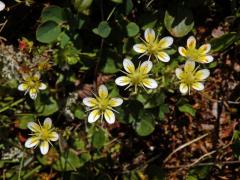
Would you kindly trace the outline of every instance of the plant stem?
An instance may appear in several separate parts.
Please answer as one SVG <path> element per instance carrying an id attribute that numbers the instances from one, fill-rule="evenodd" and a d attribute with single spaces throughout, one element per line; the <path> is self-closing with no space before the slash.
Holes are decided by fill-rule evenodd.
<path id="1" fill-rule="evenodd" d="M 18 180 L 21 180 L 21 173 L 23 165 L 24 155 L 24 150 L 22 153 L 22 156 L 19 169 L 18 176 Z"/>
<path id="2" fill-rule="evenodd" d="M 22 98 L 6 106 L 1 109 L 0 108 L 0 113 L 1 113 L 11 108 L 11 107 L 15 106 L 19 104 L 25 100 L 25 98 Z"/>

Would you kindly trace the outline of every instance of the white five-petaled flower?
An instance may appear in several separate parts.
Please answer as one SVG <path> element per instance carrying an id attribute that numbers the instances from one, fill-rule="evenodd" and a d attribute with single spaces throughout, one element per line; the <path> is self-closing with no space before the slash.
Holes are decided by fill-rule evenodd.
<path id="1" fill-rule="evenodd" d="M 1 0 L 0 2 L 0 12 L 4 10 L 5 9 L 5 5 Z"/>
<path id="2" fill-rule="evenodd" d="M 145 40 L 143 40 L 143 43 L 137 44 L 134 45 L 133 48 L 136 52 L 142 54 L 142 56 L 144 55 L 148 55 L 150 60 L 152 58 L 150 57 L 155 57 L 156 59 L 161 61 L 164 62 L 168 62 L 170 61 L 170 57 L 169 56 L 164 50 L 170 47 L 173 43 L 173 38 L 169 36 L 163 38 L 159 41 L 155 34 L 155 30 L 149 28 L 145 30 L 144 35 Z"/>
<path id="3" fill-rule="evenodd" d="M 135 88 L 135 92 L 137 91 L 137 87 L 139 86 L 144 88 L 146 87 L 152 89 L 157 88 L 158 84 L 157 83 L 154 79 L 149 78 L 149 74 L 148 74 L 152 68 L 153 65 L 151 61 L 145 61 L 141 64 L 139 66 L 136 70 L 135 67 L 131 60 L 130 60 L 126 58 L 123 61 L 123 66 L 126 72 L 122 72 L 126 74 L 126 76 L 122 76 L 117 78 L 115 81 L 116 84 L 120 86 L 124 86 L 128 85 L 127 88 L 134 86 Z"/>
<path id="4" fill-rule="evenodd" d="M 196 90 L 200 91 L 204 89 L 203 81 L 210 75 L 210 71 L 207 69 L 197 70 L 197 67 L 195 70 L 195 62 L 193 61 L 187 60 L 184 66 L 184 70 L 177 68 L 175 72 L 177 77 L 180 81 L 180 91 L 182 94 L 186 94 L 188 91 L 190 95 L 190 89 L 192 88 Z"/>
<path id="5" fill-rule="evenodd" d="M 196 40 L 194 36 L 190 36 L 187 40 L 187 49 L 183 47 L 179 47 L 178 50 L 181 56 L 185 57 L 189 60 L 195 61 L 201 63 L 209 63 L 213 61 L 213 57 L 212 56 L 208 54 L 211 49 L 211 45 L 209 44 L 204 44 L 197 49 L 196 46 Z"/>
<path id="6" fill-rule="evenodd" d="M 104 116 L 104 118 L 109 124 L 113 124 L 115 121 L 115 116 L 113 112 L 114 111 L 116 111 L 112 108 L 119 106 L 123 103 L 123 100 L 120 98 L 113 98 L 109 97 L 107 87 L 104 85 L 100 85 L 98 89 L 98 95 L 95 95 L 94 93 L 95 98 L 91 97 L 87 97 L 83 99 L 83 103 L 90 108 L 91 111 L 88 117 L 88 122 L 91 123 L 95 122 L 96 121 L 101 117 L 102 120 Z"/>
<path id="7" fill-rule="evenodd" d="M 24 82 L 22 83 L 18 86 L 18 90 L 27 92 L 25 94 L 29 92 L 30 97 L 34 100 L 35 98 L 36 100 L 37 95 L 39 90 L 44 90 L 48 87 L 45 84 L 40 81 L 40 75 L 41 74 L 37 73 L 33 75 L 24 75 L 23 78 Z"/>
<path id="8" fill-rule="evenodd" d="M 49 117 L 44 120 L 43 127 L 39 122 L 39 126 L 37 123 L 33 122 L 29 122 L 27 126 L 33 133 L 29 135 L 32 135 L 32 137 L 28 138 L 25 143 L 25 147 L 28 148 L 37 147 L 39 144 L 40 146 L 40 150 L 43 155 L 47 154 L 49 150 L 49 143 L 51 144 L 50 140 L 51 141 L 56 141 L 59 139 L 59 135 L 54 131 L 54 128 L 52 128 L 52 121 Z"/>

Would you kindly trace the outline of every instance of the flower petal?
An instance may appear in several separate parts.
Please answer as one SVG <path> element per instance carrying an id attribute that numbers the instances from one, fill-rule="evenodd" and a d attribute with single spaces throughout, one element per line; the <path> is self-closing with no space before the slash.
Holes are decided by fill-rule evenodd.
<path id="1" fill-rule="evenodd" d="M 161 49 L 165 49 L 170 47 L 173 43 L 173 38 L 169 36 L 162 38 L 159 42 L 159 48 Z"/>
<path id="2" fill-rule="evenodd" d="M 44 141 L 42 142 L 41 142 L 40 146 L 40 150 L 43 155 L 47 154 L 49 150 L 49 145 L 48 141 Z"/>
<path id="3" fill-rule="evenodd" d="M 84 104 L 89 107 L 93 107 L 97 105 L 97 100 L 94 98 L 91 97 L 87 97 L 83 99 L 83 104 Z"/>
<path id="4" fill-rule="evenodd" d="M 211 45 L 209 44 L 203 44 L 199 49 L 200 53 L 205 54 L 207 54 L 211 49 Z"/>
<path id="5" fill-rule="evenodd" d="M 37 123 L 33 122 L 29 122 L 27 125 L 27 126 L 30 130 L 34 132 L 38 132 L 42 130 L 41 129 L 39 125 Z"/>
<path id="6" fill-rule="evenodd" d="M 196 90 L 200 91 L 204 89 L 204 87 L 203 83 L 199 82 L 196 82 L 192 84 L 192 88 L 194 88 Z"/>
<path id="7" fill-rule="evenodd" d="M 115 81 L 116 84 L 120 86 L 124 86 L 130 84 L 131 80 L 129 77 L 125 76 L 120 76 L 122 77 L 118 77 Z"/>
<path id="8" fill-rule="evenodd" d="M 108 90 L 106 86 L 104 85 L 100 85 L 98 89 L 98 94 L 100 98 L 106 98 L 108 95 Z"/>
<path id="9" fill-rule="evenodd" d="M 99 119 L 100 115 L 101 115 L 99 110 L 94 110 L 91 112 L 90 113 L 88 117 L 88 122 L 91 123 L 92 123 Z"/>
<path id="10" fill-rule="evenodd" d="M 31 76 L 28 74 L 23 74 L 22 77 L 24 81 L 30 81 L 31 80 Z"/>
<path id="11" fill-rule="evenodd" d="M 187 50 L 183 47 L 179 47 L 178 50 L 179 54 L 184 57 L 188 56 L 187 55 Z"/>
<path id="12" fill-rule="evenodd" d="M 207 69 L 204 69 L 197 71 L 195 75 L 196 80 L 200 80 L 199 81 L 206 79 L 210 74 L 210 71 Z"/>
<path id="13" fill-rule="evenodd" d="M 133 47 L 134 51 L 136 51 L 138 53 L 142 53 L 146 52 L 147 47 L 143 44 L 135 44 Z"/>
<path id="14" fill-rule="evenodd" d="M 182 69 L 178 68 L 175 70 L 176 75 L 178 79 L 181 79 L 181 74 L 183 73 Z"/>
<path id="15" fill-rule="evenodd" d="M 40 77 L 40 72 L 39 74 L 38 72 L 34 74 L 33 79 L 33 80 L 38 81 L 39 81 Z"/>
<path id="16" fill-rule="evenodd" d="M 0 11 L 4 10 L 5 9 L 5 5 L 1 0 L 0 2 Z"/>
<path id="17" fill-rule="evenodd" d="M 151 43 L 155 40 L 155 31 L 153 29 L 149 28 L 147 28 L 144 33 L 144 35 L 146 42 Z"/>
<path id="18" fill-rule="evenodd" d="M 40 83 L 39 89 L 41 90 L 45 90 L 47 88 L 46 84 L 42 83 Z"/>
<path id="19" fill-rule="evenodd" d="M 49 135 L 50 140 L 52 141 L 56 141 L 60 138 L 59 137 L 58 133 L 54 132 L 51 132 Z"/>
<path id="20" fill-rule="evenodd" d="M 114 113 L 110 110 L 105 110 L 104 115 L 105 120 L 110 124 L 113 124 L 115 121 L 115 117 Z"/>
<path id="21" fill-rule="evenodd" d="M 158 84 L 157 83 L 154 79 L 147 78 L 142 81 L 142 82 L 145 87 L 152 89 L 157 88 Z"/>
<path id="22" fill-rule="evenodd" d="M 52 125 L 52 121 L 51 118 L 47 117 L 49 118 L 45 118 L 43 125 L 45 127 L 48 129 L 51 129 Z"/>
<path id="23" fill-rule="evenodd" d="M 26 91 L 28 89 L 28 85 L 25 83 L 23 83 L 19 85 L 18 88 L 19 91 Z"/>
<path id="24" fill-rule="evenodd" d="M 187 47 L 190 49 L 194 49 L 196 46 L 196 40 L 194 36 L 190 36 L 187 40 Z"/>
<path id="25" fill-rule="evenodd" d="M 133 73 L 135 71 L 135 67 L 131 60 L 126 58 L 123 60 L 123 66 L 126 71 L 126 72 L 131 73 Z"/>
<path id="26" fill-rule="evenodd" d="M 31 99 L 35 100 L 37 96 L 37 89 L 33 88 L 32 87 L 29 91 L 29 96 L 30 94 Z"/>
<path id="27" fill-rule="evenodd" d="M 120 98 L 111 98 L 109 102 L 109 104 L 111 107 L 115 107 L 120 106 L 123 102 L 124 101 Z"/>
<path id="28" fill-rule="evenodd" d="M 140 66 L 140 70 L 139 68 L 140 73 L 145 74 L 149 73 L 151 70 L 153 66 L 153 63 L 150 61 L 144 61 Z"/>
<path id="29" fill-rule="evenodd" d="M 205 56 L 201 57 L 198 61 L 201 63 L 209 63 L 213 61 L 215 59 L 210 55 Z"/>
<path id="30" fill-rule="evenodd" d="M 179 89 L 182 94 L 186 94 L 188 91 L 188 87 L 185 83 L 181 83 Z"/>
<path id="31" fill-rule="evenodd" d="M 39 143 L 40 142 L 38 137 L 30 137 L 32 138 L 28 138 L 25 143 L 25 147 L 27 148 L 31 148 L 38 145 Z"/>
<path id="32" fill-rule="evenodd" d="M 184 71 L 189 72 L 190 72 L 194 71 L 195 67 L 195 62 L 190 60 L 186 61 L 186 62 L 184 66 Z"/>
<path id="33" fill-rule="evenodd" d="M 164 62 L 169 62 L 170 60 L 170 58 L 168 54 L 164 52 L 158 52 L 157 57 L 158 59 Z"/>

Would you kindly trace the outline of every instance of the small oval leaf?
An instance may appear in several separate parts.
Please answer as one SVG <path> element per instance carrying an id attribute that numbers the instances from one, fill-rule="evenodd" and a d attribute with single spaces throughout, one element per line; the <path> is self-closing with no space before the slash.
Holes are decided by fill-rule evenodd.
<path id="1" fill-rule="evenodd" d="M 37 28 L 36 35 L 36 39 L 40 42 L 45 43 L 49 43 L 53 42 L 57 39 L 61 32 L 61 29 L 59 25 L 55 22 L 51 21 L 48 21 L 42 24 Z"/>

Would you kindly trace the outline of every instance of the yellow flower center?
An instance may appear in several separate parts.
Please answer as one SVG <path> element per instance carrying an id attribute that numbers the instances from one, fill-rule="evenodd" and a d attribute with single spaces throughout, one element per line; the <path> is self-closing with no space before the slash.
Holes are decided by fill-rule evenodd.
<path id="1" fill-rule="evenodd" d="M 195 83 L 198 82 L 198 78 L 196 76 L 196 70 L 198 69 L 193 70 L 195 71 L 184 71 L 181 75 L 181 82 L 187 84 L 189 86 L 190 86 Z"/>
<path id="2" fill-rule="evenodd" d="M 46 128 L 42 127 L 40 134 L 40 138 L 43 140 L 49 140 L 49 135 L 51 132 L 52 131 Z"/>
<path id="3" fill-rule="evenodd" d="M 201 52 L 197 49 L 188 49 L 186 53 L 186 55 L 189 59 L 193 60 L 197 60 L 202 56 Z"/>
<path id="4" fill-rule="evenodd" d="M 130 78 L 133 85 L 137 85 L 142 84 L 140 83 L 144 80 L 143 79 L 147 77 L 147 74 L 145 74 L 141 73 L 139 69 L 138 69 L 133 73 L 128 75 L 129 79 Z"/>
<path id="5" fill-rule="evenodd" d="M 146 44 L 148 53 L 151 54 L 157 54 L 158 51 L 161 50 L 159 47 L 157 42 L 156 41 L 152 43 L 148 43 Z"/>
<path id="6" fill-rule="evenodd" d="M 98 105 L 98 109 L 102 111 L 102 112 L 108 109 L 109 107 L 109 101 L 110 99 L 108 97 L 104 98 L 97 97 Z"/>
<path id="7" fill-rule="evenodd" d="M 29 80 L 28 78 L 26 82 L 25 82 L 28 86 L 30 88 L 34 88 L 38 89 L 40 86 L 40 82 L 38 78 L 34 77 L 29 77 Z"/>

